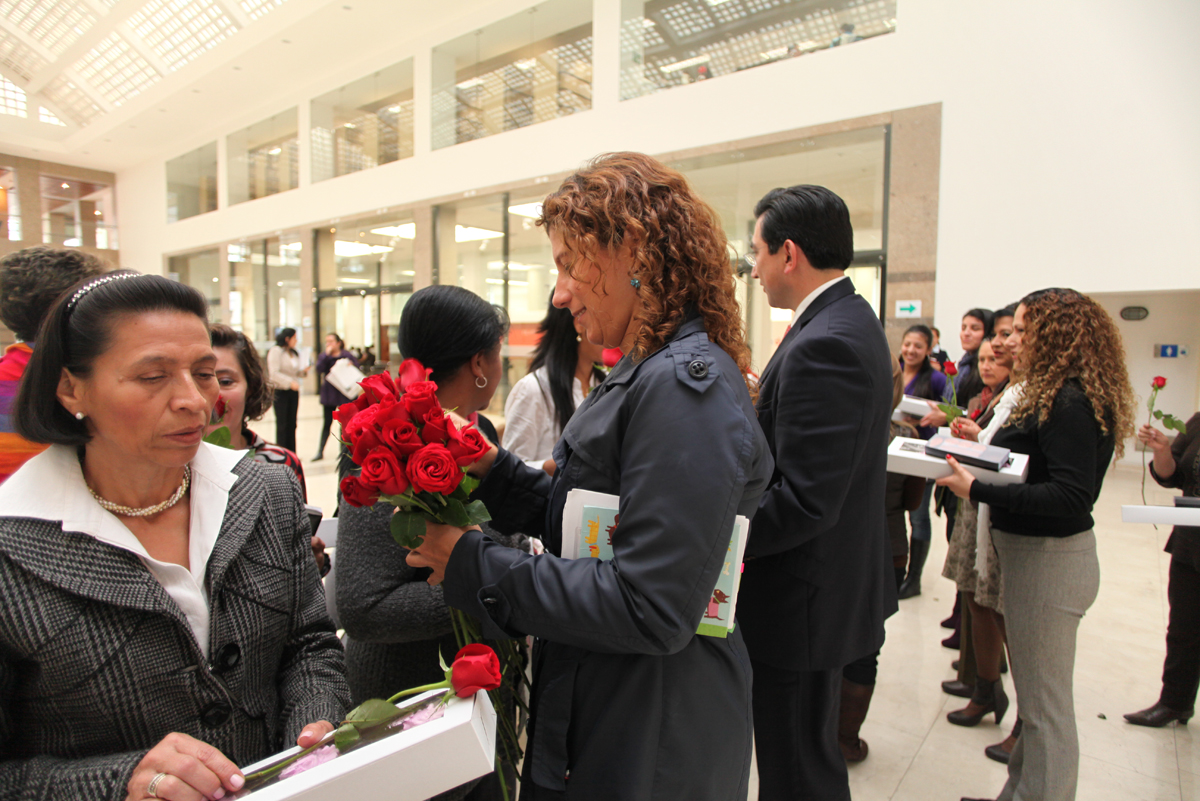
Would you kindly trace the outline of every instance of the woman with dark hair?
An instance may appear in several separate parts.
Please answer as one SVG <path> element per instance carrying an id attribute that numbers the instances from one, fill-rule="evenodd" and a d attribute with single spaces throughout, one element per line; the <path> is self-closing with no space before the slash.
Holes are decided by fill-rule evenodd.
<path id="1" fill-rule="evenodd" d="M 1131 723 L 1139 726 L 1160 727 L 1177 720 L 1185 725 L 1194 714 L 1197 689 L 1200 684 L 1200 527 L 1174 526 L 1164 550 L 1171 554 L 1168 590 L 1169 610 L 1165 659 L 1159 700 L 1149 708 L 1123 716 Z M 1181 489 L 1184 497 L 1200 497 L 1200 413 L 1196 413 L 1186 422 L 1185 431 L 1171 440 L 1148 423 L 1138 430 L 1138 439 L 1154 454 L 1150 469 L 1153 477 L 1163 487 Z"/>
<path id="2" fill-rule="evenodd" d="M 301 365 L 301 359 L 295 348 L 298 340 L 296 329 L 288 327 L 280 330 L 276 337 L 276 343 L 267 353 L 267 372 L 268 382 L 274 391 L 274 405 L 276 421 L 276 443 L 291 452 L 296 453 L 295 435 L 299 400 L 299 379 L 307 374 L 309 367 Z"/>
<path id="3" fill-rule="evenodd" d="M 714 212 L 695 193 L 681 174 L 642 154 L 620 153 L 599 157 L 569 178 L 545 200 L 539 224 L 546 228 L 559 272 L 553 304 L 570 312 L 590 341 L 627 354 L 573 415 L 554 451 L 555 475 L 530 468 L 505 449 L 493 449 L 469 469 L 483 480 L 474 496 L 486 502 L 496 529 L 542 537 L 551 552 L 536 556 L 501 547 L 476 530 L 429 524 L 423 544 L 408 556 L 409 565 L 433 568 L 430 583 L 444 583 L 446 602 L 479 618 L 487 636 L 536 636 L 529 748 L 524 763 L 522 798 L 745 799 L 751 758 L 751 667 L 740 626 L 725 639 L 696 634 L 725 561 L 736 514 L 753 516 L 774 467 L 748 391 L 749 358 L 723 231 Z M 612 531 L 613 560 L 561 559 L 565 496 L 575 488 L 620 495 L 619 525 Z M 702 441 L 703 459 L 692 456 Z"/>
<path id="4" fill-rule="evenodd" d="M 951 457 L 952 475 L 936 481 L 963 499 L 989 504 L 992 542 L 1000 560 L 1006 629 L 1023 728 L 1008 764 L 1009 779 L 1000 797 L 1064 801 L 1075 798 L 1078 779 L 1079 751 L 1073 696 L 1076 633 L 1080 620 L 1094 601 L 1099 587 L 1099 567 L 1091 512 L 1110 462 L 1123 451 L 1124 438 L 1134 435 L 1133 414 L 1136 406 L 1128 378 L 1120 333 L 1111 318 L 1095 301 L 1071 289 L 1049 289 L 1026 295 L 1016 311 L 1008 347 L 1023 389 L 1007 423 L 994 434 L 991 444 L 1029 455 L 1029 472 L 1024 484 L 995 485 L 977 481 Z"/>
<path id="5" fill-rule="evenodd" d="M 313 457 L 313 461 L 320 461 L 323 457 L 323 452 L 332 429 L 334 409 L 351 401 L 327 379 L 328 374 L 335 364 L 342 359 L 346 359 L 356 366 L 360 363 L 345 347 L 345 343 L 339 335 L 331 332 L 325 336 L 325 349 L 318 358 L 315 367 L 320 384 L 319 398 L 324 410 L 324 421 L 317 454 Z"/>
<path id="6" fill-rule="evenodd" d="M 903 394 L 934 401 L 941 398 L 948 383 L 946 376 L 932 367 L 929 359 L 933 341 L 932 331 L 926 326 L 917 323 L 906 330 L 901 343 L 901 351 L 893 377 L 895 385 Z M 920 504 L 908 514 L 912 531 L 908 571 L 898 590 L 899 600 L 921 595 L 920 578 L 930 548 L 932 532 L 929 508 L 933 487 L 932 482 L 927 482 Z M 936 432 L 936 427 L 918 425 L 916 417 L 908 416 L 910 424 L 916 425 L 917 436 L 928 441 Z"/>
<path id="7" fill-rule="evenodd" d="M 19 434 L 51 447 L 25 464 L 0 489 L 0 591 L 0 614 L 0 795 L 76 798 L 220 798 L 244 786 L 237 764 L 249 764 L 291 744 L 308 746 L 333 729 L 349 702 L 341 646 L 330 623 L 310 551 L 309 525 L 298 483 L 287 471 L 262 468 L 242 453 L 201 442 L 219 390 L 206 319 L 208 304 L 199 291 L 162 277 L 123 272 L 86 280 L 58 301 L 44 325 L 17 400 L 15 420 Z"/>
<path id="8" fill-rule="evenodd" d="M 555 308 L 552 303 L 538 329 L 540 336 L 528 373 L 513 386 L 506 401 L 504 447 L 532 467 L 553 470 L 552 451 L 572 415 L 593 388 L 603 381 L 605 374 L 595 365 L 602 360 L 603 348 L 583 338 L 576 322 L 569 310 Z"/>
<path id="9" fill-rule="evenodd" d="M 458 651 L 443 588 L 426 584 L 430 572 L 410 567 L 405 561 L 408 551 L 397 546 L 389 530 L 394 507 L 387 503 L 362 508 L 342 501 L 339 511 L 339 536 L 335 587 L 338 615 L 346 633 L 348 675 L 355 704 L 373 697 L 385 697 L 402 687 L 418 686 L 443 679 L 438 657 Z M 398 345 L 404 359 L 416 359 L 432 371 L 430 379 L 438 384 L 437 395 L 441 405 L 474 422 L 480 431 L 493 442 L 498 438 L 493 424 L 479 412 L 487 408 L 500 382 L 502 370 L 500 348 L 508 327 L 507 313 L 465 288 L 437 284 L 418 291 L 406 302 L 399 324 Z M 494 774 L 484 781 L 469 783 L 438 797 L 440 801 L 501 798 L 499 783 Z M 490 531 L 493 537 L 517 548 L 525 542 L 525 537 L 504 538 Z M 510 788 L 515 787 L 515 766 L 505 770 Z M 504 687 L 510 690 L 516 677 L 507 675 Z M 341 462 L 343 470 L 353 467 L 348 457 Z M 514 714 L 511 706 L 499 714 Z"/>

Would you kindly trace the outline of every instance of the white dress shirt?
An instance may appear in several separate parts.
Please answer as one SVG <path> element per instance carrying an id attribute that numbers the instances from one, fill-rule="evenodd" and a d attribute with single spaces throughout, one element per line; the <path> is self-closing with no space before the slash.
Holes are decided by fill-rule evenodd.
<path id="1" fill-rule="evenodd" d="M 820 295 L 826 291 L 839 281 L 848 280 L 848 276 L 843 275 L 826 282 L 818 287 L 807 295 L 801 302 L 795 310 L 789 327 L 796 325 L 800 318 L 804 313 Z"/>
<path id="2" fill-rule="evenodd" d="M 28 461 L 0 487 L 0 509 L 5 517 L 23 517 L 61 523 L 63 530 L 86 534 L 99 541 L 135 554 L 183 612 L 203 653 L 208 657 L 210 615 L 205 584 L 206 570 L 224 518 L 230 490 L 238 477 L 230 471 L 247 453 L 202 443 L 191 464 L 189 543 L 189 567 L 155 560 L 121 519 L 101 507 L 92 496 L 85 481 L 75 447 L 55 445 Z"/>
<path id="3" fill-rule="evenodd" d="M 545 461 L 552 457 L 553 449 L 561 435 L 550 391 L 548 368 L 544 366 L 520 379 L 512 388 L 505 403 L 505 427 L 502 446 L 532 467 L 541 469 Z M 576 409 L 585 401 L 581 381 L 576 376 L 573 380 L 572 398 Z M 592 380 L 593 388 L 597 383 L 594 374 Z"/>

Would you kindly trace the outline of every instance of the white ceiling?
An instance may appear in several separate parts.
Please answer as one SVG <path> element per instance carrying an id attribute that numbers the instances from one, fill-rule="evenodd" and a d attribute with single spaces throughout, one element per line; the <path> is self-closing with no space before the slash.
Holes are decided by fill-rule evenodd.
<path id="1" fill-rule="evenodd" d="M 0 76 L 28 93 L 26 118 L 0 113 L 0 150 L 15 155 L 114 171 L 139 163 L 177 141 L 193 139 L 201 129 L 225 130 L 243 120 L 248 124 L 283 109 L 281 98 L 298 97 L 298 90 L 320 85 L 344 65 L 355 64 L 387 50 L 398 38 L 459 17 L 477 3 L 461 3 L 450 13 L 441 5 L 416 0 L 33 0 L 0 0 Z M 39 107 L 45 108 L 65 126 L 39 121 Z"/>

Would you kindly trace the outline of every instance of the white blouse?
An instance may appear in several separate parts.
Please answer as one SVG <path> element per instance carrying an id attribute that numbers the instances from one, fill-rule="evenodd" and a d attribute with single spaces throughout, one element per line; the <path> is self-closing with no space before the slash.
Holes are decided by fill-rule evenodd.
<path id="1" fill-rule="evenodd" d="M 0 508 L 5 516 L 33 518 L 62 524 L 63 530 L 83 533 L 99 541 L 135 554 L 181 609 L 203 653 L 208 657 L 210 615 L 205 579 L 208 564 L 222 525 L 231 488 L 238 478 L 231 470 L 247 453 L 202 443 L 191 464 L 189 543 L 189 568 L 153 559 L 121 519 L 101 507 L 91 495 L 85 482 L 75 447 L 55 445 L 28 461 L 0 487 Z"/>
<path id="2" fill-rule="evenodd" d="M 555 446 L 562 432 L 558 424 L 549 386 L 548 368 L 544 366 L 520 379 L 512 388 L 505 403 L 505 425 L 502 446 L 534 468 L 541 469 L 545 461 L 551 457 Z M 583 403 L 584 397 L 580 380 L 576 376 L 573 380 L 573 399 L 576 409 Z M 599 383 L 593 374 L 592 387 Z"/>
<path id="3" fill-rule="evenodd" d="M 267 374 L 268 383 L 276 390 L 291 390 L 292 382 L 299 383 L 303 376 L 301 370 L 301 360 L 298 354 L 294 355 L 280 345 L 274 345 L 267 351 Z"/>

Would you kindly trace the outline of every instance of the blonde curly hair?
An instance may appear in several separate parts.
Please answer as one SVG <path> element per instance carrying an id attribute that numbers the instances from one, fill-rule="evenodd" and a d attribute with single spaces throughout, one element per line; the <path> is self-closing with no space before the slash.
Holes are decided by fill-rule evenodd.
<path id="1" fill-rule="evenodd" d="M 727 241 L 714 210 L 694 193 L 683 175 L 643 153 L 624 152 L 601 155 L 566 180 L 544 200 L 538 225 L 557 231 L 569 249 L 587 259 L 602 250 L 612 251 L 629 244 L 634 258 L 629 275 L 640 282 L 639 297 L 645 308 L 638 314 L 642 325 L 629 356 L 637 362 L 664 345 L 684 321 L 685 308 L 692 305 L 703 318 L 708 337 L 735 361 L 744 378 L 750 369 L 750 354 L 735 290 L 736 279 L 727 252 Z"/>
<path id="2" fill-rule="evenodd" d="M 1057 395 L 1067 379 L 1078 379 L 1093 408 L 1093 412 L 1103 434 L 1115 436 L 1115 457 L 1120 458 L 1124 451 L 1124 439 L 1134 436 L 1136 400 L 1128 376 L 1122 339 L 1115 323 L 1105 310 L 1089 297 L 1071 289 L 1051 288 L 1028 294 L 1020 303 L 1025 307 L 1020 366 L 1015 379 L 1025 381 L 1024 393 L 1010 417 L 1013 423 L 1019 423 L 1035 413 L 1038 424 L 1046 421 Z"/>

